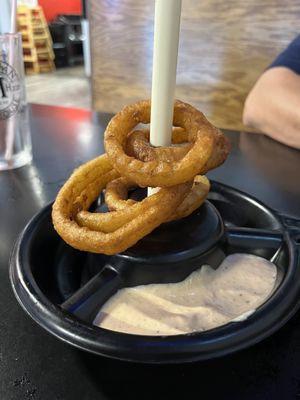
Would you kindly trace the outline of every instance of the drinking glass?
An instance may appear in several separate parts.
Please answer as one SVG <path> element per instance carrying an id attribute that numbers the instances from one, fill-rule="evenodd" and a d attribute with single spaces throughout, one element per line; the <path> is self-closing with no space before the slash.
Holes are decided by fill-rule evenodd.
<path id="1" fill-rule="evenodd" d="M 31 136 L 30 132 L 28 107 L 26 98 L 23 57 L 21 33 L 9 34 L 0 35 L 0 170 L 4 170 L 16 168 L 23 166 L 32 160 Z"/>

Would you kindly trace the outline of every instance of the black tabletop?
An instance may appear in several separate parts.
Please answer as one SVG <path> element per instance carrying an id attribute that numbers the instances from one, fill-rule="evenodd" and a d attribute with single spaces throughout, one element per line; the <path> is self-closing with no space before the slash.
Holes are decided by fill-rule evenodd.
<path id="1" fill-rule="evenodd" d="M 140 399 L 202 398 L 217 399 L 300 399 L 300 317 L 299 313 L 281 330 L 260 344 L 236 354 L 212 361 L 186 365 L 156 366 L 137 365 L 115 361 L 91 355 L 75 349 L 46 333 L 27 316 L 16 302 L 11 289 L 8 276 L 9 255 L 17 235 L 33 215 L 55 197 L 58 190 L 74 168 L 83 162 L 103 152 L 103 132 L 110 115 L 93 115 L 87 111 L 34 105 L 32 109 L 32 130 L 34 161 L 31 165 L 12 171 L 0 172 L 0 396 L 1 400 L 39 399 L 44 400 Z M 227 132 L 232 144 L 232 151 L 225 165 L 209 174 L 210 177 L 252 194 L 272 207 L 285 213 L 300 217 L 300 186 L 299 182 L 300 152 L 281 145 L 261 135 L 231 132 Z"/>

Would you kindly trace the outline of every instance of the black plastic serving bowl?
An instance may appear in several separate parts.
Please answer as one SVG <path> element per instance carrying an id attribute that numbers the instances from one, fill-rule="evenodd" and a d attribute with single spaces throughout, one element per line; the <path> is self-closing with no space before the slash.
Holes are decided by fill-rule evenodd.
<path id="1" fill-rule="evenodd" d="M 210 359 L 234 352 L 259 342 L 283 326 L 300 307 L 300 273 L 299 262 L 300 222 L 290 217 L 280 215 L 252 197 L 227 186 L 213 182 L 208 201 L 192 215 L 180 221 L 163 225 L 126 252 L 120 255 L 110 257 L 77 251 L 66 245 L 54 231 L 51 220 L 51 204 L 42 209 L 27 225 L 16 243 L 10 262 L 10 274 L 12 286 L 17 299 L 26 312 L 42 327 L 57 337 L 81 349 L 100 355 L 123 360 L 146 363 L 176 363 Z M 235 252 L 252 253 L 272 260 L 278 267 L 278 286 L 270 298 L 244 321 L 230 323 L 208 331 L 174 336 L 143 336 L 114 332 L 94 326 L 92 322 L 101 305 L 120 288 L 150 283 L 179 282 L 206 262 L 216 269 L 224 257 Z"/>

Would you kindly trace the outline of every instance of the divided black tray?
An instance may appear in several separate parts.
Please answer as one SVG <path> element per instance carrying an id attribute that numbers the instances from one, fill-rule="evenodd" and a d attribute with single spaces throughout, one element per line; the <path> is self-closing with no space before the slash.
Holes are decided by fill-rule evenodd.
<path id="1" fill-rule="evenodd" d="M 166 224 L 155 231 L 146 239 L 152 246 L 164 232 L 177 232 L 177 240 L 182 234 L 182 230 L 192 227 L 197 231 L 197 224 L 204 220 L 206 224 L 197 237 L 201 238 L 198 257 L 192 252 L 181 264 L 194 266 L 209 258 L 216 268 L 221 255 L 239 252 L 256 254 L 273 260 L 278 267 L 279 275 L 278 287 L 269 300 L 258 309 L 245 321 L 231 323 L 208 331 L 184 335 L 151 337 L 112 332 L 92 325 L 95 310 L 88 301 L 82 301 L 82 294 L 80 290 L 94 275 L 99 288 L 97 295 L 102 303 L 121 287 L 157 281 L 179 281 L 191 272 L 188 268 L 176 270 L 177 261 L 171 257 L 168 274 L 161 278 L 156 279 L 156 272 L 149 273 L 149 264 L 142 271 L 131 264 L 132 248 L 123 257 L 128 261 L 120 268 L 102 268 L 113 263 L 112 258 L 100 255 L 94 255 L 72 249 L 63 242 L 53 229 L 51 221 L 51 204 L 42 209 L 28 224 L 17 241 L 10 261 L 10 277 L 16 297 L 23 308 L 40 326 L 59 338 L 81 349 L 108 357 L 131 361 L 147 363 L 171 363 L 210 359 L 228 354 L 254 344 L 270 335 L 286 323 L 300 306 L 300 271 L 299 264 L 300 242 L 300 221 L 290 216 L 284 216 L 244 193 L 217 182 L 213 182 L 209 198 L 205 205 L 187 218 L 172 225 Z M 80 302 L 85 307 L 78 307 L 75 296 L 79 293 Z M 211 229 L 210 235 L 201 236 L 207 229 Z M 199 246 L 194 239 L 194 249 Z M 153 258 L 153 265 L 160 259 Z"/>

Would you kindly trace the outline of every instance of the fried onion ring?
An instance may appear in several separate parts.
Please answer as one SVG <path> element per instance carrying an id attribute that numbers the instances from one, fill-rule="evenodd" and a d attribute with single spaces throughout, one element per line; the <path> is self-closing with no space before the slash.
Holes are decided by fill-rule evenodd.
<path id="1" fill-rule="evenodd" d="M 183 218 L 189 215 L 201 206 L 205 200 L 209 192 L 210 188 L 210 182 L 205 176 L 197 175 L 194 179 L 193 185 L 187 196 L 185 198 L 175 211 L 166 221 L 167 222 Z"/>
<path id="2" fill-rule="evenodd" d="M 175 185 L 192 180 L 196 175 L 204 173 L 210 165 L 210 159 L 217 160 L 221 158 L 225 159 L 227 154 L 222 157 L 219 154 L 215 155 L 214 151 L 219 152 L 218 141 L 223 135 L 219 130 L 209 123 L 202 113 L 190 105 L 177 100 L 174 107 L 174 125 L 181 127 L 187 132 L 187 141 L 193 145 L 186 154 L 179 160 L 172 163 L 158 159 L 144 162 L 134 157 L 127 155 L 125 151 L 127 136 L 138 123 L 149 123 L 150 117 L 150 101 L 142 101 L 126 107 L 111 120 L 106 130 L 104 142 L 106 151 L 109 158 L 117 171 L 131 181 L 133 181 L 141 187 L 166 187 Z"/>
<path id="3" fill-rule="evenodd" d="M 193 185 L 187 196 L 174 212 L 163 222 L 166 222 L 178 219 L 183 218 L 189 215 L 198 208 L 200 207 L 207 197 L 210 187 L 209 180 L 204 176 L 197 175 L 194 180 Z M 109 183 L 106 188 L 105 201 L 110 210 L 126 210 L 137 203 L 135 200 L 127 199 L 128 191 L 130 189 L 134 186 L 124 178 L 119 178 Z"/>
<path id="4" fill-rule="evenodd" d="M 188 142 L 188 133 L 181 128 L 173 128 L 172 137 L 172 146 L 166 147 L 160 147 L 156 148 L 150 145 L 149 141 L 150 135 L 150 130 L 144 130 L 134 131 L 130 133 L 127 140 L 125 149 L 127 154 L 144 162 L 156 160 L 160 161 L 171 162 L 178 161 L 186 155 L 193 145 Z M 230 150 L 229 140 L 219 131 L 216 132 L 216 147 L 208 161 L 203 168 L 202 174 L 206 173 L 210 170 L 219 167 L 225 160 Z M 179 144 L 182 146 L 175 146 L 173 145 Z"/>
<path id="5" fill-rule="evenodd" d="M 90 213 L 86 211 L 109 182 L 117 177 L 118 173 L 112 168 L 107 156 L 104 155 L 84 164 L 75 171 L 60 191 L 53 206 L 52 217 L 54 226 L 59 235 L 70 245 L 75 248 L 96 253 L 113 254 L 124 251 L 161 224 L 183 200 L 187 194 L 192 184 L 188 183 L 163 189 L 133 206 L 128 210 L 117 211 L 108 213 Z"/>
<path id="6" fill-rule="evenodd" d="M 185 131 L 181 128 L 173 128 L 172 138 L 172 142 L 173 146 L 165 147 L 160 147 L 156 148 L 150 145 L 149 141 L 150 135 L 150 130 L 140 130 L 131 132 L 128 137 L 126 144 L 125 151 L 127 155 L 134 157 L 144 162 L 156 160 L 172 163 L 181 159 L 186 155 L 191 148 L 193 144 L 187 143 L 188 137 Z M 175 144 L 179 144 L 179 146 L 175 146 Z"/>
<path id="7" fill-rule="evenodd" d="M 128 179 L 122 178 L 124 179 L 117 179 L 110 182 L 107 184 L 105 192 L 105 202 L 108 207 L 110 211 L 121 210 L 136 204 L 136 200 L 128 199 L 128 191 L 136 186 L 132 183 L 127 180 Z"/>
<path id="8" fill-rule="evenodd" d="M 150 101 L 142 101 L 125 108 L 110 121 L 105 134 L 105 146 L 107 154 L 96 158 L 76 169 L 58 193 L 52 209 L 52 218 L 54 227 L 60 236 L 70 245 L 80 250 L 111 255 L 126 250 L 163 223 L 188 216 L 203 203 L 209 191 L 210 185 L 208 179 L 202 174 L 224 162 L 229 151 L 228 141 L 222 133 L 208 122 L 201 112 L 189 105 L 176 100 L 175 104 L 172 146 L 155 148 L 149 144 L 149 130 L 132 131 L 139 122 L 148 123 L 150 116 Z M 147 186 L 160 187 L 159 191 L 140 201 L 128 199 L 128 190 L 138 186 L 143 187 Z M 89 208 L 103 190 L 105 190 L 105 200 L 110 212 L 90 212 Z"/>

